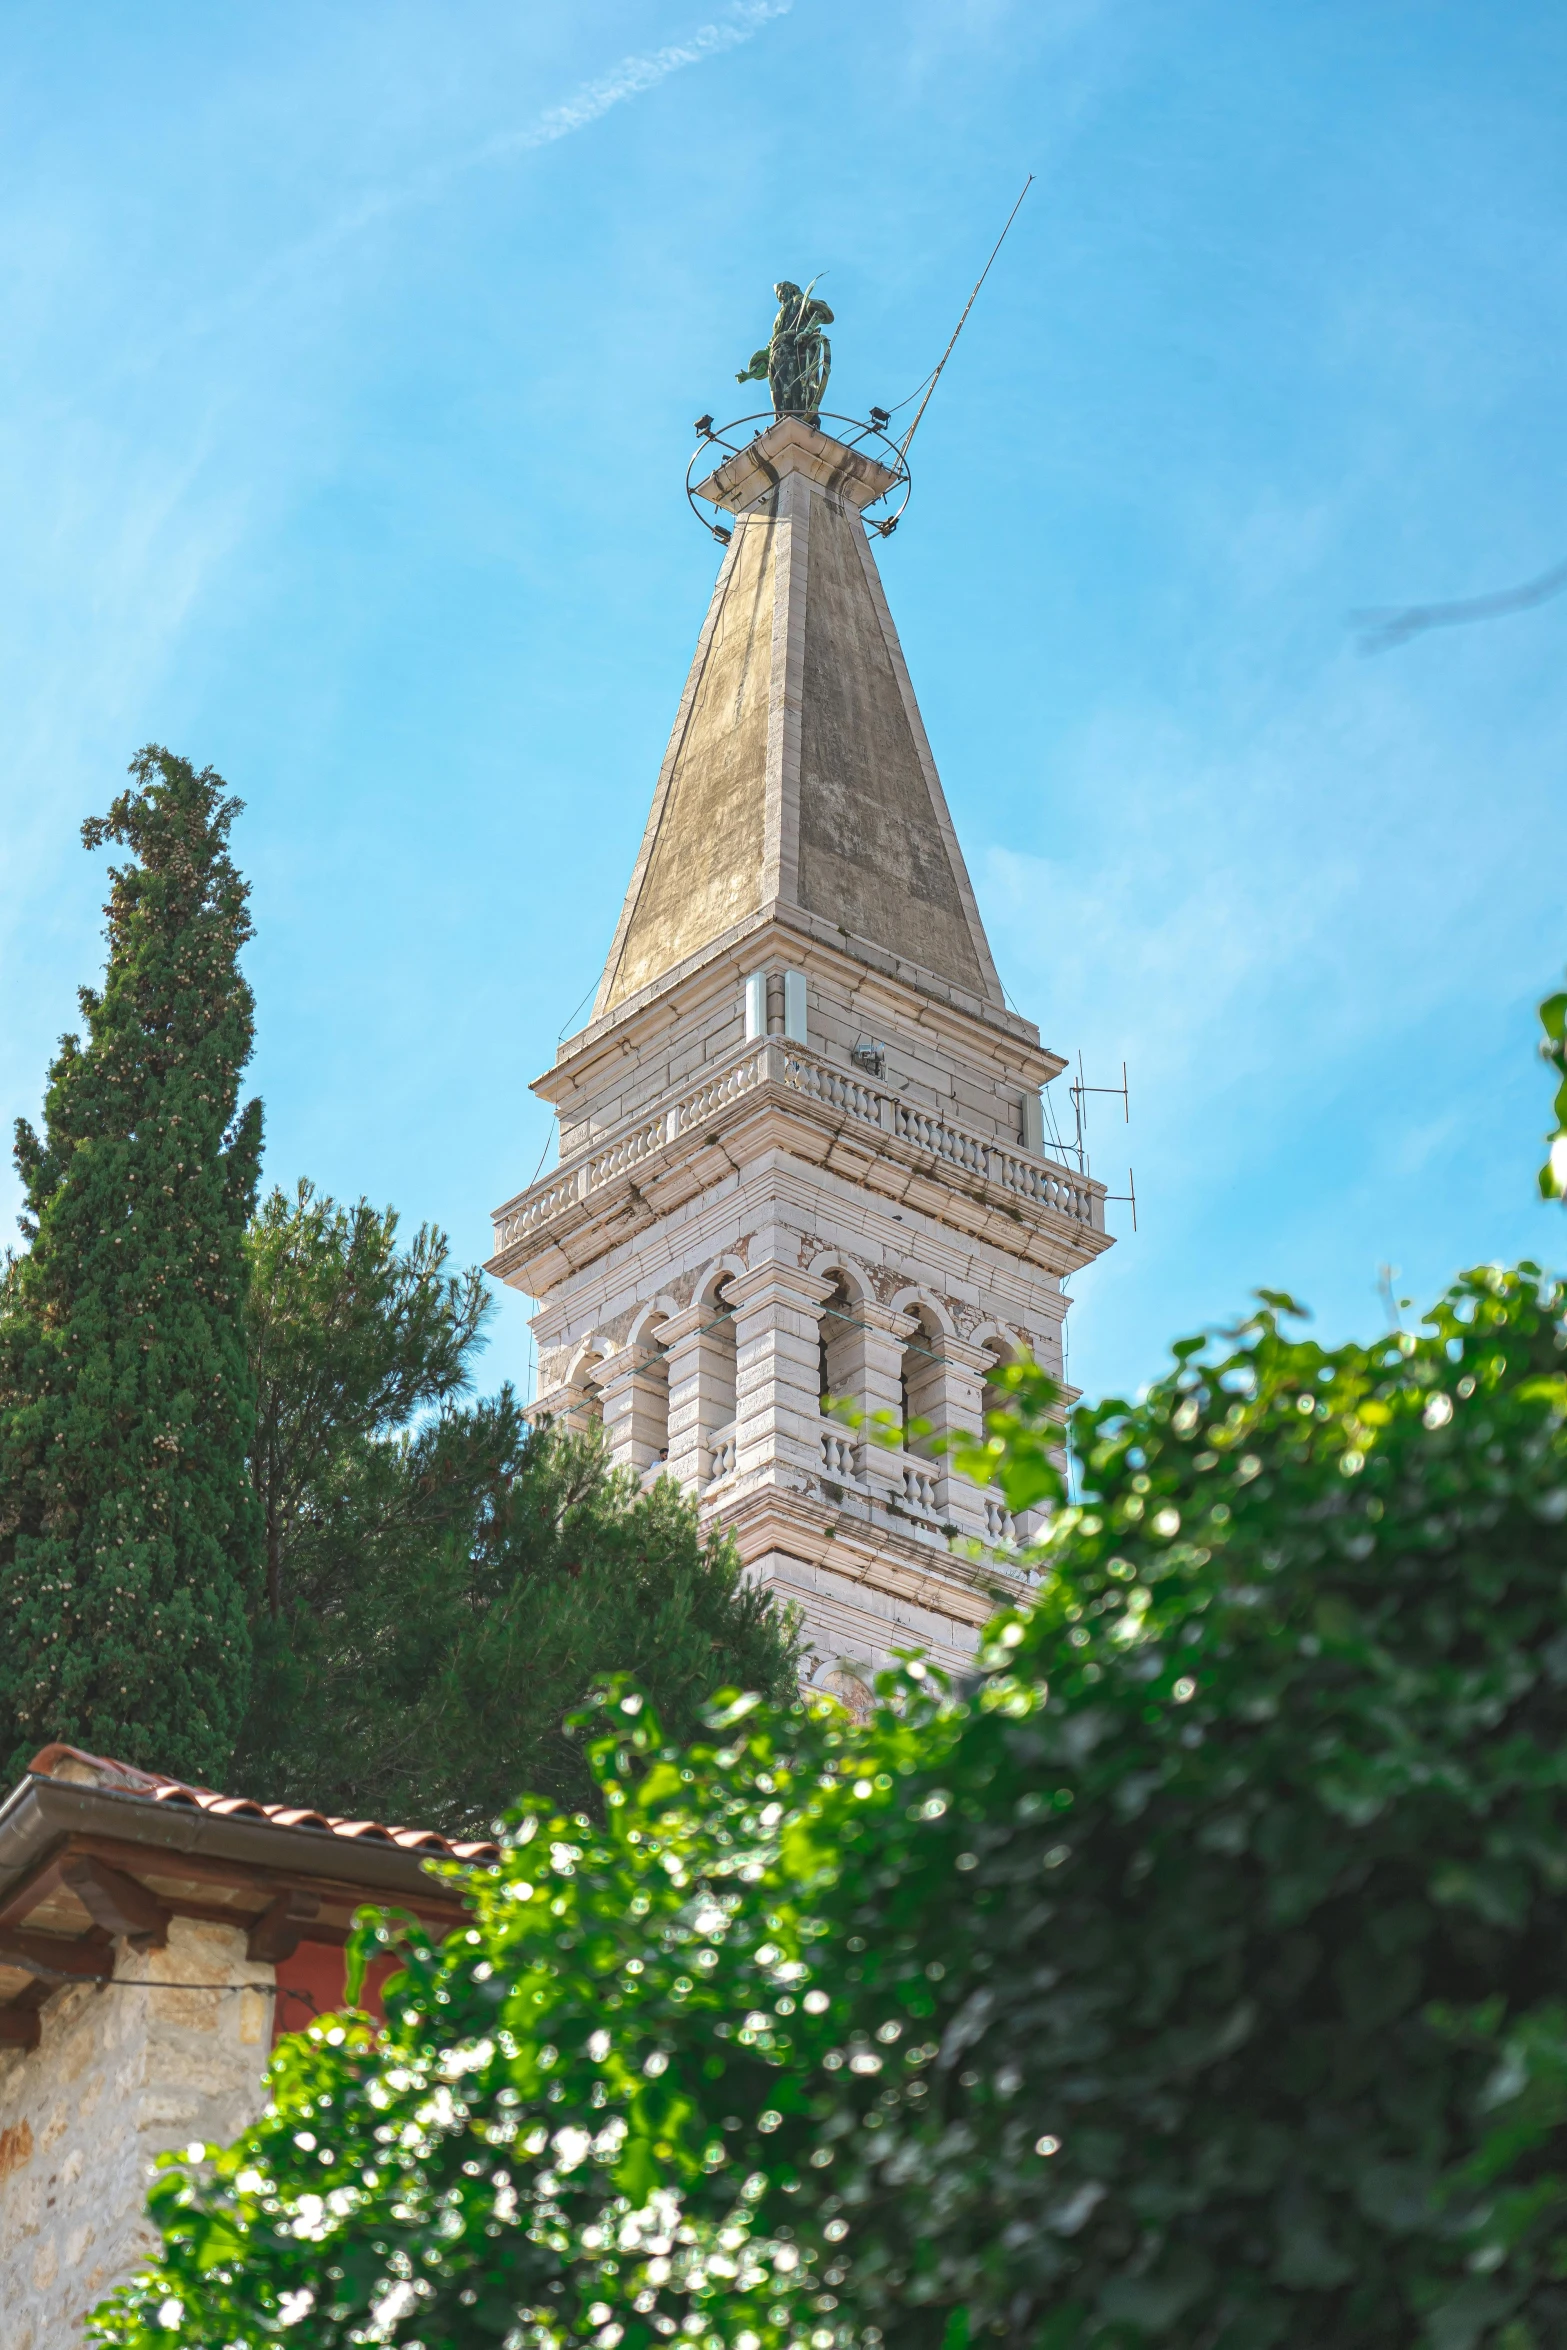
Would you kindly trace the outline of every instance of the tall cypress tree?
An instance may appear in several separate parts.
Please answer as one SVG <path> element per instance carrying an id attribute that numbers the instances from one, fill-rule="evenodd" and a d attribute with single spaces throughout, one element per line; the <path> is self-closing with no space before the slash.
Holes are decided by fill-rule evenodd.
<path id="1" fill-rule="evenodd" d="M 237 959 L 251 932 L 246 887 L 227 850 L 238 805 L 218 777 L 152 745 L 131 762 L 132 787 L 82 830 L 87 848 L 119 842 L 132 860 L 111 870 L 104 987 L 80 993 L 88 1040 L 65 1036 L 50 1074 L 42 1136 L 19 1120 L 15 1156 L 26 1190 L 29 1249 L 9 1262 L 0 1301 L 0 1754 L 13 1775 L 42 1743 L 59 1738 L 191 1779 L 222 1780 L 249 1690 L 245 1593 L 260 1570 L 260 1513 L 247 1465 L 255 1398 L 246 1356 L 244 1235 L 260 1172 L 261 1104 L 236 1112 L 239 1077 L 252 1049 L 253 1000 Z"/>

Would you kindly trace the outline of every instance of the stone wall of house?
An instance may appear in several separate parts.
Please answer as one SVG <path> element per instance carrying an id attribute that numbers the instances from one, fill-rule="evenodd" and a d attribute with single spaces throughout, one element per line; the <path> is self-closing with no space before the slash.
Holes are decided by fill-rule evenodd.
<path id="1" fill-rule="evenodd" d="M 72 1987 L 55 1994 L 42 2011 L 40 2045 L 33 2051 L 0 2050 L 0 2337 L 6 2350 L 81 2350 L 85 2315 L 134 2268 L 154 2240 L 142 2214 L 153 2157 L 196 2140 L 228 2142 L 256 2115 L 271 2036 L 274 1969 L 246 1959 L 244 1930 L 175 1917 L 166 1949 L 143 1953 L 117 1945 L 115 1979 L 107 1988 Z"/>

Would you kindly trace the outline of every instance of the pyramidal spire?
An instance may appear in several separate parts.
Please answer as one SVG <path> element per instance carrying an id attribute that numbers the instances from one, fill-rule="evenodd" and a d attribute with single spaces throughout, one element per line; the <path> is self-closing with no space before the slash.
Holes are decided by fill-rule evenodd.
<path id="1" fill-rule="evenodd" d="M 757 916 L 775 916 L 879 960 L 891 955 L 982 1009 L 1003 1010 L 1004 1000 L 861 515 L 895 485 L 896 475 L 862 450 L 827 435 L 805 416 L 785 415 L 698 485 L 697 494 L 736 519 L 685 689 L 593 1015 L 607 1016 Z"/>

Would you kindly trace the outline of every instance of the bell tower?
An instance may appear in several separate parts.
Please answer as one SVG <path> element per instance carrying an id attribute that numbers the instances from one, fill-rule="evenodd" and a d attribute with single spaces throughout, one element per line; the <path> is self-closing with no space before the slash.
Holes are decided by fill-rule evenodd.
<path id="1" fill-rule="evenodd" d="M 979 1428 L 995 1369 L 1026 1351 L 1060 1378 L 1064 1278 L 1106 1249 L 1103 1186 L 1044 1155 L 1039 1089 L 1065 1065 L 1005 1003 L 871 550 L 862 512 L 896 485 L 893 471 L 807 417 L 785 414 L 699 484 L 697 494 L 735 518 L 592 1015 L 533 1088 L 559 1112 L 559 1166 L 495 1212 L 494 1274 L 538 1301 L 539 1411 L 578 1426 L 602 1420 L 614 1459 L 645 1480 L 672 1475 L 737 1542 L 746 1570 L 803 1607 L 817 1675 L 846 1690 L 904 1646 L 962 1670 L 1028 1530 L 920 1440 L 893 1452 L 822 1414 L 824 1394 L 941 1431 Z"/>

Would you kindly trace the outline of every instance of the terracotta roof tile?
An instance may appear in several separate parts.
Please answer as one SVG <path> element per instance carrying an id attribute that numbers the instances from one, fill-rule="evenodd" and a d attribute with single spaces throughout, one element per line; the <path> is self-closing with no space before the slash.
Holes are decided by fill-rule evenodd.
<path id="1" fill-rule="evenodd" d="M 131 1794 L 157 1802 L 196 1808 L 221 1816 L 258 1819 L 281 1827 L 314 1830 L 346 1841 L 387 1843 L 401 1848 L 476 1864 L 499 1859 L 499 1848 L 492 1842 L 449 1839 L 434 1831 L 367 1820 L 347 1820 L 302 1807 L 264 1803 L 191 1785 L 58 1742 L 45 1747 L 29 1762 L 29 1773 Z"/>

